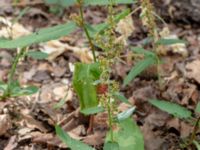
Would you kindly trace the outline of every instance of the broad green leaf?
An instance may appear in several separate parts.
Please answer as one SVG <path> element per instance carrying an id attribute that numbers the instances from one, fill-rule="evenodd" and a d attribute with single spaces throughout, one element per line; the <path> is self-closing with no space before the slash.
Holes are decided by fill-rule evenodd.
<path id="1" fill-rule="evenodd" d="M 95 114 L 101 112 L 105 111 L 104 110 L 104 108 L 102 107 L 91 107 L 93 108 L 88 108 L 81 110 L 82 113 L 86 115 Z"/>
<path id="2" fill-rule="evenodd" d="M 109 142 L 111 141 L 107 142 L 104 144 L 104 146 L 103 150 L 119 150 L 119 146 L 118 143 L 114 142 Z"/>
<path id="3" fill-rule="evenodd" d="M 130 105 L 130 103 L 126 97 L 120 93 L 119 92 L 115 92 L 114 94 L 113 92 L 113 96 L 117 99 L 120 100 L 120 101 Z"/>
<path id="4" fill-rule="evenodd" d="M 57 136 L 61 139 L 63 143 L 64 143 L 72 150 L 96 150 L 91 147 L 87 145 L 80 141 L 76 140 L 72 138 L 66 133 L 65 132 L 62 128 L 57 125 L 55 127 Z"/>
<path id="5" fill-rule="evenodd" d="M 196 146 L 197 150 L 200 150 L 200 144 L 195 140 L 194 139 L 193 144 Z"/>
<path id="6" fill-rule="evenodd" d="M 179 39 L 161 39 L 157 41 L 156 44 L 161 45 L 170 45 L 182 43 L 187 43 L 183 40 Z"/>
<path id="7" fill-rule="evenodd" d="M 133 108 L 129 108 L 129 109 L 122 112 L 117 115 L 117 119 L 118 121 L 122 121 L 128 118 L 132 115 L 135 110 L 135 107 L 131 107 Z"/>
<path id="8" fill-rule="evenodd" d="M 143 135 L 142 135 L 140 130 L 136 123 L 130 118 L 124 120 L 120 122 L 119 123 L 119 130 L 114 132 L 113 137 L 114 135 L 114 141 L 118 143 L 119 147 L 119 150 L 144 150 L 144 146 Z M 110 132 L 109 132 L 106 138 L 106 143 L 111 140 Z"/>
<path id="9" fill-rule="evenodd" d="M 200 113 L 200 102 L 198 102 L 196 108 L 195 107 L 195 112 Z"/>
<path id="10" fill-rule="evenodd" d="M 26 36 L 21 37 L 16 39 L 10 40 L 6 40 L 0 41 L 0 48 L 7 48 L 9 49 L 16 48 L 20 47 L 21 48 L 35 44 L 48 41 L 51 40 L 59 38 L 63 36 L 65 36 L 69 34 L 74 31 L 77 27 L 75 23 L 74 22 L 70 22 L 70 23 L 63 24 L 52 27 L 46 28 L 39 31 Z"/>
<path id="11" fill-rule="evenodd" d="M 137 63 L 136 64 L 131 70 L 127 76 L 125 78 L 123 84 L 124 86 L 128 84 L 138 75 L 147 68 L 152 65 L 157 63 L 157 60 L 153 57 L 149 57 L 145 58 L 146 59 L 140 61 Z"/>
<path id="12" fill-rule="evenodd" d="M 180 105 L 174 103 L 161 100 L 160 100 L 153 99 L 149 101 L 151 104 L 160 109 L 170 114 L 175 116 L 176 117 L 183 119 L 187 119 L 192 117 L 191 114 L 192 114 L 190 110 L 189 112 L 189 110 L 185 108 Z"/>
<path id="13" fill-rule="evenodd" d="M 34 59 L 40 59 L 38 60 L 45 59 L 48 57 L 48 54 L 43 52 L 37 51 L 28 51 L 26 55 Z"/>
<path id="14" fill-rule="evenodd" d="M 144 49 L 141 47 L 134 47 L 133 46 L 132 51 L 136 53 L 145 55 L 147 57 L 151 56 L 152 57 L 157 57 L 155 53 Z"/>
<path id="15" fill-rule="evenodd" d="M 80 100 L 80 104 L 81 110 L 84 114 L 84 109 L 88 114 L 88 109 L 95 110 L 98 105 L 97 93 L 96 92 L 96 87 L 93 83 L 95 82 L 93 81 L 99 80 L 99 79 L 101 72 L 100 68 L 99 63 L 88 64 L 78 63 L 75 65 L 75 69 L 73 79 L 73 86 Z M 93 108 L 95 109 L 92 109 Z"/>

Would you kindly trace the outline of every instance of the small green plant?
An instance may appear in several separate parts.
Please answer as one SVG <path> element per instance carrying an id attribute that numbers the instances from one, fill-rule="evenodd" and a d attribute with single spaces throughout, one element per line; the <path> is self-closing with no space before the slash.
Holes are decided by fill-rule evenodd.
<path id="1" fill-rule="evenodd" d="M 27 49 L 28 46 L 55 39 L 68 35 L 74 31 L 79 27 L 82 28 L 88 40 L 89 46 L 93 56 L 94 61 L 89 64 L 83 63 L 76 63 L 73 78 L 73 86 L 79 98 L 81 112 L 85 115 L 93 115 L 100 112 L 106 111 L 108 115 L 108 121 L 109 131 L 106 137 L 104 145 L 104 150 L 116 149 L 117 150 L 128 150 L 133 149 L 140 150 L 144 150 L 144 144 L 143 137 L 136 123 L 131 119 L 131 115 L 135 112 L 135 107 L 131 106 L 129 102 L 119 91 L 119 83 L 111 79 L 112 66 L 119 58 L 125 47 L 121 41 L 117 41 L 115 29 L 117 23 L 122 19 L 131 14 L 130 10 L 127 9 L 117 14 L 113 8 L 114 4 L 131 4 L 135 2 L 134 0 L 66 0 L 46 0 L 46 3 L 51 4 L 58 4 L 66 7 L 77 4 L 80 14 L 72 17 L 73 21 L 63 24 L 57 25 L 53 27 L 42 29 L 39 31 L 26 36 L 21 37 L 17 39 L 6 39 L 0 40 L 0 48 L 15 49 L 20 47 L 20 51 L 16 56 L 11 72 L 9 76 L 9 80 L 7 84 L 1 83 L 0 89 L 4 92 L 3 97 L 12 96 L 19 96 L 25 94 L 31 94 L 37 90 L 33 88 L 28 88 L 22 89 L 16 81 L 15 83 L 13 78 L 19 59 L 25 56 L 29 56 L 33 58 L 42 59 L 48 56 L 43 53 L 35 51 L 31 51 Z M 136 63 L 123 82 L 124 86 L 128 85 L 132 80 L 151 65 L 156 65 L 158 74 L 159 83 L 161 84 L 161 80 L 159 72 L 161 62 L 161 58 L 158 52 L 161 45 L 168 45 L 177 43 L 181 43 L 184 41 L 177 39 L 164 39 L 159 36 L 156 24 L 156 16 L 152 5 L 149 0 L 141 0 L 141 10 L 142 8 L 141 19 L 148 30 L 149 44 L 152 50 L 147 50 L 142 47 L 132 47 L 131 49 L 133 53 L 141 55 L 143 59 Z M 101 24 L 93 25 L 88 24 L 84 19 L 83 8 L 89 5 L 107 5 L 109 14 L 106 22 Z M 73 139 L 58 126 L 60 125 L 56 125 L 56 132 L 60 139 L 65 143 L 73 150 L 92 150 L 93 148 L 79 141 Z M 117 100 L 130 105 L 129 109 L 123 112 L 117 112 Z M 103 49 L 103 55 L 97 55 L 96 51 L 96 47 Z M 180 108 L 181 112 L 186 110 Z M 190 116 L 189 111 L 188 113 L 186 117 Z M 182 115 L 176 112 L 176 115 Z M 59 103 L 56 107 L 60 107 Z"/>
<path id="2" fill-rule="evenodd" d="M 142 72 L 149 67 L 153 65 L 157 66 L 157 74 L 160 87 L 162 87 L 162 81 L 160 73 L 161 71 L 160 64 L 161 66 L 162 59 L 161 61 L 160 51 L 162 51 L 164 45 L 165 46 L 181 43 L 185 43 L 185 41 L 183 40 L 178 39 L 164 38 L 160 36 L 159 37 L 158 28 L 156 24 L 156 17 L 159 21 L 160 20 L 165 23 L 159 16 L 155 13 L 154 8 L 150 0 L 141 0 L 141 7 L 138 8 L 142 10 L 141 11 L 140 17 L 143 24 L 148 30 L 148 39 L 145 45 L 148 44 L 153 48 L 151 49 L 145 49 L 141 46 L 142 47 L 132 47 L 131 49 L 135 54 L 139 54 L 143 55 L 143 59 L 136 63 L 125 78 L 124 81 L 124 86 L 128 85 L 132 80 Z"/>
<path id="3" fill-rule="evenodd" d="M 183 148 L 187 148 L 192 145 L 195 145 L 198 150 L 199 150 L 199 142 L 197 137 L 196 136 L 197 133 L 200 125 L 199 123 L 200 119 L 199 112 L 200 114 L 200 103 L 197 104 L 195 111 L 195 115 L 192 115 L 192 112 L 188 109 L 182 106 L 175 103 L 170 102 L 161 100 L 159 100 L 153 99 L 149 101 L 152 105 L 160 109 L 161 110 L 166 112 L 174 116 L 175 117 L 182 119 L 187 122 L 193 124 L 191 125 L 194 125 L 193 133 L 192 131 L 191 135 L 182 145 Z"/>
<path id="4" fill-rule="evenodd" d="M 0 97 L 0 99 L 4 99 L 8 97 L 13 97 L 27 95 L 31 95 L 37 92 L 38 90 L 38 88 L 34 86 L 29 86 L 25 88 L 21 88 L 19 83 L 18 80 L 15 80 L 14 77 L 17 65 L 20 59 L 21 58 L 25 55 L 26 51 L 26 48 L 21 48 L 19 52 L 15 58 L 10 71 L 8 78 L 8 82 L 6 83 L 1 82 L 0 85 L 0 91 L 4 92 L 3 93 Z"/>

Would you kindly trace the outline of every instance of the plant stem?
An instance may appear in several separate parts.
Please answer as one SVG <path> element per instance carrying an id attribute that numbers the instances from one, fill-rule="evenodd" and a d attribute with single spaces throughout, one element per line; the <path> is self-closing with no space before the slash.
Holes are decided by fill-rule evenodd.
<path id="1" fill-rule="evenodd" d="M 186 145 L 188 146 L 192 144 L 196 137 L 196 134 L 199 128 L 200 117 L 199 117 L 196 122 L 194 128 L 190 139 L 188 144 Z"/>
<path id="2" fill-rule="evenodd" d="M 109 96 L 108 101 L 107 107 L 108 113 L 109 125 L 111 138 L 112 143 L 114 140 L 113 134 L 113 130 L 112 127 L 113 125 L 112 118 L 113 120 L 112 116 L 112 112 L 111 108 L 110 104 L 111 106 L 110 102 L 110 98 Z"/>
<path id="3" fill-rule="evenodd" d="M 11 86 L 10 88 L 12 81 L 13 83 L 13 79 L 16 69 L 18 63 L 20 58 L 23 56 L 26 50 L 26 48 L 21 48 L 19 52 L 16 56 L 12 65 L 11 70 L 8 77 L 8 81 L 7 88 L 3 95 L 4 98 L 10 95 L 10 94 Z"/>
<path id="4" fill-rule="evenodd" d="M 83 2 L 80 0 L 78 0 L 79 5 L 79 9 L 81 20 L 81 26 L 82 26 L 87 38 L 89 42 L 90 48 L 91 48 L 94 61 L 95 63 L 97 61 L 95 53 L 95 47 L 92 41 L 92 38 L 91 38 L 87 29 L 85 25 L 85 23 L 83 15 L 83 9 L 82 5 L 83 7 Z"/>

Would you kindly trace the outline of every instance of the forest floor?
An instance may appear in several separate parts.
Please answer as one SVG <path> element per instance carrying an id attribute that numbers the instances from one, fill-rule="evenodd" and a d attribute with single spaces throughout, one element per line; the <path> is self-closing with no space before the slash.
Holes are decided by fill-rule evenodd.
<path id="1" fill-rule="evenodd" d="M 30 49 L 39 49 L 49 53 L 48 60 L 37 60 L 29 58 L 23 58 L 17 67 L 16 76 L 21 85 L 34 85 L 40 88 L 39 92 L 31 96 L 26 96 L 10 98 L 0 102 L 0 150 L 48 150 L 66 149 L 66 147 L 58 138 L 55 134 L 54 126 L 59 122 L 63 128 L 72 137 L 95 147 L 101 149 L 108 127 L 106 122 L 107 114 L 103 113 L 96 115 L 94 120 L 93 133 L 87 134 L 89 123 L 89 117 L 82 115 L 79 111 L 78 99 L 72 88 L 72 77 L 74 69 L 74 63 L 78 61 L 85 62 L 89 62 L 92 60 L 89 52 L 87 52 L 87 43 L 82 32 L 79 30 L 69 36 L 30 47 Z M 145 150 L 176 150 L 180 149 L 180 143 L 191 135 L 194 126 L 186 122 L 172 116 L 152 106 L 148 101 L 149 98 L 153 98 L 171 101 L 182 105 L 194 112 L 196 106 L 199 100 L 200 88 L 200 28 L 188 24 L 174 23 L 166 20 L 169 30 L 178 37 L 187 41 L 186 47 L 179 51 L 172 51 L 164 52 L 162 58 L 164 63 L 162 65 L 163 70 L 162 74 L 163 84 L 160 89 L 157 79 L 157 74 L 154 68 L 149 69 L 136 78 L 126 87 L 121 86 L 120 90 L 137 109 L 137 113 L 132 116 L 139 126 L 144 136 L 145 146 Z M 63 11 L 61 15 L 51 13 L 48 6 L 43 3 L 31 4 L 22 2 L 13 7 L 7 0 L 0 1 L 0 15 L 5 18 L 14 19 L 19 15 L 22 9 L 29 7 L 28 11 L 19 19 L 15 31 L 16 36 L 23 35 L 37 30 L 41 28 L 47 27 L 63 23 L 69 20 L 69 14 L 78 12 L 75 7 L 70 7 Z M 15 51 L 0 49 L 0 81 L 7 81 L 7 76 L 12 64 L 13 57 L 16 55 Z M 128 44 L 132 46 L 136 46 L 145 40 L 147 34 L 146 30 L 141 26 L 141 22 L 138 18 L 138 12 L 132 16 L 135 28 L 128 40 Z M 85 9 L 84 15 L 87 21 L 93 24 L 101 23 L 105 20 L 107 12 L 105 7 L 97 7 L 92 6 Z M 113 67 L 113 79 L 117 80 L 121 85 L 124 78 L 131 68 L 134 63 L 128 59 L 124 59 L 122 63 L 116 63 Z M 64 104 L 60 108 L 55 108 L 60 100 L 66 97 Z M 122 104 L 118 106 L 120 110 L 127 109 L 125 105 Z M 117 10 L 123 10 L 126 6 L 118 6 Z M 2 30 L 3 26 L 0 27 L 0 37 L 3 33 Z M 6 7 L 1 8 L 1 4 Z M 184 57 L 186 52 L 188 57 Z"/>

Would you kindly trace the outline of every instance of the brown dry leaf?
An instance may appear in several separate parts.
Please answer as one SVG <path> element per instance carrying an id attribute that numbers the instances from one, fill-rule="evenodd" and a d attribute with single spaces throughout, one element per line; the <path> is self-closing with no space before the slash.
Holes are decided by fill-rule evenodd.
<path id="1" fill-rule="evenodd" d="M 70 88 L 66 85 L 62 85 L 62 86 L 55 87 L 53 90 L 54 96 L 55 94 L 55 99 L 58 100 L 64 98 L 67 92 L 69 92 L 68 88 L 69 89 Z M 72 91 L 70 91 L 70 95 L 72 95 Z"/>
<path id="2" fill-rule="evenodd" d="M 9 139 L 8 145 L 7 143 L 6 147 L 2 150 L 13 150 L 17 147 L 18 143 L 16 141 L 16 135 L 15 135 L 13 136 Z"/>
<path id="3" fill-rule="evenodd" d="M 42 124 L 42 123 L 36 120 L 29 114 L 30 112 L 31 111 L 27 109 L 23 109 L 22 111 L 21 109 L 21 114 L 23 118 L 23 120 L 26 124 L 28 128 L 34 129 L 38 129 L 44 133 L 48 132 L 47 131 L 47 130 Z"/>
<path id="4" fill-rule="evenodd" d="M 144 125 L 141 129 L 142 132 L 144 136 L 145 149 L 148 150 L 160 150 L 160 148 L 164 141 L 164 139 L 163 139 L 154 132 L 152 130 L 148 124 L 144 124 Z"/>
<path id="5" fill-rule="evenodd" d="M 10 20 L 6 18 L 2 17 L 0 17 L 0 23 L 2 23 L 5 25 L 1 28 L 0 29 L 0 37 L 9 38 L 15 39 L 20 37 L 26 35 L 30 34 L 31 32 L 28 30 L 22 25 L 18 23 L 16 23 L 12 24 Z"/>
<path id="6" fill-rule="evenodd" d="M 127 41 L 127 39 L 132 33 L 135 29 L 134 24 L 133 26 L 133 21 L 131 15 L 129 15 L 123 19 L 121 19 L 117 25 L 116 30 L 117 32 L 121 34 L 121 38 L 120 36 L 118 40 L 120 39 L 125 43 L 123 44 L 127 44 L 126 39 Z"/>
<path id="7" fill-rule="evenodd" d="M 46 58 L 50 61 L 52 61 L 60 55 L 66 51 L 66 49 L 65 44 L 62 43 L 58 40 L 52 40 L 47 42 L 39 45 L 41 45 L 40 51 L 41 49 L 41 51 L 46 53 L 48 54 L 48 58 Z"/>
<path id="8" fill-rule="evenodd" d="M 190 79 L 192 79 L 199 83 L 200 85 L 200 60 L 198 59 L 196 60 L 195 60 L 187 64 L 186 65 L 186 77 Z"/>
<path id="9" fill-rule="evenodd" d="M 48 58 L 49 61 L 52 61 L 60 55 L 64 53 L 65 51 L 69 50 L 73 51 L 76 56 L 83 62 L 88 63 L 92 61 L 92 56 L 91 52 L 88 51 L 88 48 L 83 48 L 75 47 L 71 46 L 66 43 L 63 43 L 58 40 L 52 40 L 50 41 L 49 41 L 45 43 L 41 44 L 41 46 L 40 50 L 43 52 L 47 53 L 49 55 Z"/>
<path id="10" fill-rule="evenodd" d="M 5 134 L 12 126 L 10 118 L 8 114 L 3 114 L 1 115 L 0 116 L 0 136 Z"/>
<path id="11" fill-rule="evenodd" d="M 131 107 L 133 107 L 128 104 L 124 103 L 120 103 L 117 109 L 118 109 L 119 112 L 122 112 L 129 109 Z"/>
<path id="12" fill-rule="evenodd" d="M 180 125 L 180 120 L 177 118 L 174 118 L 170 119 L 168 122 L 167 120 L 167 124 L 166 124 L 168 128 L 174 128 L 178 131 L 179 131 Z"/>
<path id="13" fill-rule="evenodd" d="M 181 138 L 185 138 L 189 136 L 192 132 L 193 130 L 193 126 L 190 125 L 184 122 L 181 122 L 180 124 L 180 128 Z"/>
<path id="14" fill-rule="evenodd" d="M 94 146 L 99 146 L 103 144 L 104 142 L 104 138 L 106 134 L 106 132 L 105 132 L 97 131 L 99 132 L 95 132 L 94 134 L 86 136 L 83 140 L 84 143 Z"/>
<path id="15" fill-rule="evenodd" d="M 168 51 L 182 55 L 183 57 L 187 57 L 188 56 L 188 52 L 186 46 L 186 44 L 184 43 L 176 43 L 178 44 L 174 44 L 167 46 L 160 46 L 160 48 L 158 52 L 161 54 L 166 55 Z M 158 34 L 160 34 L 161 38 L 166 39 L 178 39 L 178 36 L 175 34 L 171 34 L 169 29 L 166 25 L 166 27 L 164 27 L 162 31 Z"/>

